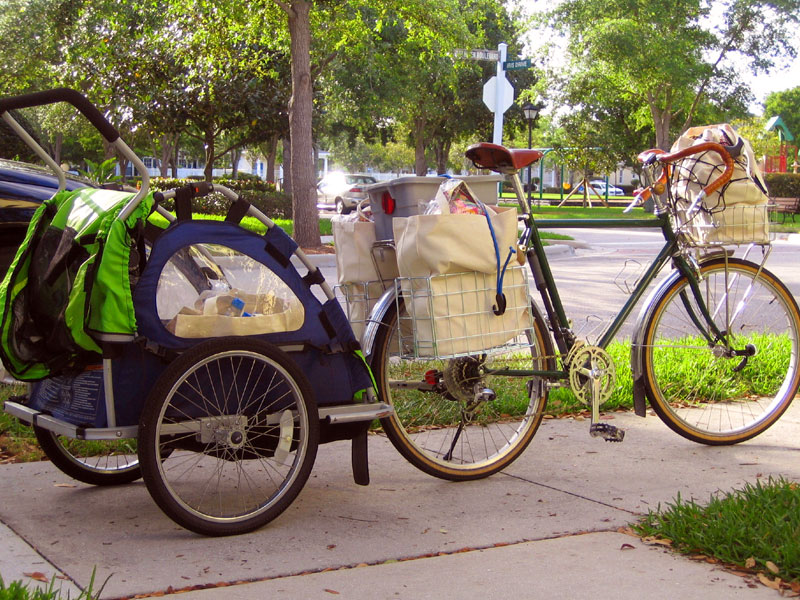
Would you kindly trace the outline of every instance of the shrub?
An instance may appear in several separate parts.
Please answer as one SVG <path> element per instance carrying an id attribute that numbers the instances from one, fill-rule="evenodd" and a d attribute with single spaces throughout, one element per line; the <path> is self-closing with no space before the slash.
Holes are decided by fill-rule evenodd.
<path id="1" fill-rule="evenodd" d="M 277 191 L 274 185 L 259 179 L 254 180 L 248 179 L 220 179 L 213 181 L 234 191 L 243 199 L 247 201 L 272 219 L 280 218 L 289 219 L 292 214 L 291 197 L 281 192 Z M 226 215 L 231 202 L 218 192 L 202 198 L 193 199 L 193 211 L 216 215 Z M 164 191 L 185 185 L 193 180 L 184 179 L 154 178 L 150 180 L 152 189 L 158 191 Z M 169 200 L 164 202 L 164 206 L 169 210 L 174 210 L 173 201 Z"/>
<path id="2" fill-rule="evenodd" d="M 800 174 L 788 173 L 766 173 L 764 178 L 771 197 L 800 197 Z"/>

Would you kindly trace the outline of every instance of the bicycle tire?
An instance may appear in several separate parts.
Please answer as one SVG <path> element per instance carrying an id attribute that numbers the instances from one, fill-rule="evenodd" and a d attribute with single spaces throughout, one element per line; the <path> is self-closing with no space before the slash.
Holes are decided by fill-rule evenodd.
<path id="1" fill-rule="evenodd" d="M 141 471 L 136 453 L 136 440 L 97 440 L 87 441 L 69 438 L 37 426 L 33 426 L 35 436 L 42 450 L 51 462 L 64 473 L 74 479 L 91 485 L 102 486 L 122 485 L 135 481 L 141 477 Z"/>
<path id="2" fill-rule="evenodd" d="M 723 257 L 701 263 L 699 284 L 703 299 L 725 339 L 706 340 L 689 315 L 700 315 L 686 276 L 681 276 L 660 293 L 645 327 L 641 360 L 647 394 L 652 407 L 661 420 L 675 432 L 692 441 L 710 445 L 730 445 L 750 439 L 766 430 L 784 413 L 796 394 L 800 380 L 798 357 L 800 350 L 800 313 L 796 302 L 784 284 L 770 272 L 749 261 Z"/>
<path id="3" fill-rule="evenodd" d="M 370 359 L 381 399 L 394 407 L 394 415 L 381 419 L 384 432 L 401 455 L 417 468 L 430 475 L 453 481 L 465 481 L 487 477 L 510 465 L 527 447 L 541 423 L 547 399 L 547 387 L 541 379 L 505 376 L 476 375 L 476 359 L 472 357 L 456 359 L 405 359 L 392 349 L 397 348 L 397 303 L 392 303 L 382 318 Z M 491 355 L 485 359 L 494 365 L 505 364 L 517 368 L 553 369 L 554 362 L 551 339 L 541 316 L 532 304 L 534 326 L 527 336 L 534 338 L 524 356 Z M 454 396 L 451 390 L 459 385 L 459 379 L 473 387 L 476 382 L 497 392 L 497 400 L 479 403 L 480 411 L 470 417 L 472 425 L 466 422 L 463 410 L 468 401 Z M 417 390 L 427 371 L 450 374 L 443 376 L 436 390 L 424 391 Z M 507 388 L 519 381 L 525 403 Z M 395 373 L 403 373 L 403 380 L 395 379 Z"/>
<path id="4" fill-rule="evenodd" d="M 139 453 L 143 478 L 152 497 L 165 514 L 185 528 L 209 536 L 237 535 L 257 529 L 280 515 L 297 496 L 307 481 L 315 459 L 319 440 L 319 417 L 311 385 L 294 361 L 278 348 L 263 341 L 245 338 L 223 337 L 198 344 L 174 360 L 158 379 L 145 404 L 139 427 Z"/>

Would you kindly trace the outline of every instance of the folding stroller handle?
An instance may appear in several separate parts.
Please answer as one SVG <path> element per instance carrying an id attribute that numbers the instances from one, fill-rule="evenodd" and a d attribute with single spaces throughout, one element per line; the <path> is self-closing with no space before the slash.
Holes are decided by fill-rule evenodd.
<path id="1" fill-rule="evenodd" d="M 0 115 L 31 148 L 56 174 L 59 180 L 59 189 L 65 189 L 65 180 L 63 171 L 41 147 L 8 113 L 13 110 L 63 102 L 69 103 L 82 113 L 87 119 L 116 150 L 131 163 L 142 178 L 140 188 L 134 196 L 120 212 L 119 218 L 124 221 L 149 192 L 149 173 L 145 165 L 121 138 L 119 132 L 89 100 L 78 91 L 68 88 L 56 88 L 22 95 L 0 98 Z"/>
<path id="2" fill-rule="evenodd" d="M 87 98 L 77 91 L 69 88 L 57 88 L 54 89 L 0 99 L 0 113 L 12 110 L 63 102 L 69 103 L 79 110 L 105 138 L 109 142 L 115 142 L 120 136 L 119 132 Z"/>

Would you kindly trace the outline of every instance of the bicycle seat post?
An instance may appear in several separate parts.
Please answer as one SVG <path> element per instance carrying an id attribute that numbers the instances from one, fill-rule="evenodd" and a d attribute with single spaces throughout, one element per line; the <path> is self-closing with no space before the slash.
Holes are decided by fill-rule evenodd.
<path id="1" fill-rule="evenodd" d="M 532 210 L 529 202 L 525 194 L 519 175 L 519 170 L 515 170 L 510 175 L 511 181 L 518 203 L 523 214 L 529 215 Z"/>

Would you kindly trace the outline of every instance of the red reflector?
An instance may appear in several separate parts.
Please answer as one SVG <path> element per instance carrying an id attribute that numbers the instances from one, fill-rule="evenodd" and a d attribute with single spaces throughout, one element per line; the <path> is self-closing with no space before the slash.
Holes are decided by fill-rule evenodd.
<path id="1" fill-rule="evenodd" d="M 388 191 L 383 191 L 381 202 L 383 210 L 385 214 L 390 215 L 394 213 L 396 205 L 396 201 L 390 194 Z"/>
<path id="2" fill-rule="evenodd" d="M 438 381 L 437 372 L 436 370 L 428 370 L 424 375 L 424 379 L 427 384 L 432 385 L 436 385 Z"/>

